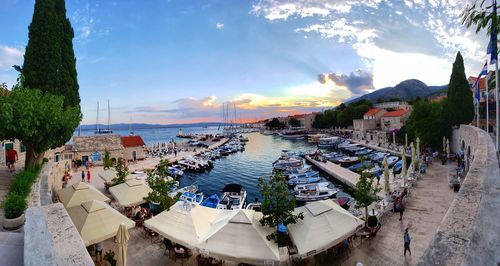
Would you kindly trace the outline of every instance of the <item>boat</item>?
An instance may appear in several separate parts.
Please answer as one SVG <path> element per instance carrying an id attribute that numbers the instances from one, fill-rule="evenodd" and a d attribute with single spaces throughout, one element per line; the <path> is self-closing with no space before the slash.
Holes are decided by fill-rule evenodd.
<path id="1" fill-rule="evenodd" d="M 326 138 L 320 138 L 319 141 L 318 147 L 332 147 L 336 145 L 338 143 L 339 139 L 338 137 L 328 137 Z"/>
<path id="2" fill-rule="evenodd" d="M 185 192 L 180 196 L 179 201 L 193 205 L 200 205 L 203 201 L 204 197 L 203 192 L 191 193 L 193 192 Z"/>
<path id="3" fill-rule="evenodd" d="M 347 147 L 352 144 L 348 141 L 345 141 L 337 145 L 338 148 L 342 148 L 342 149 Z"/>
<path id="4" fill-rule="evenodd" d="M 292 174 L 298 174 L 310 172 L 312 167 L 311 165 L 303 165 L 302 168 L 295 168 L 284 171 L 283 174 L 286 176 L 288 176 Z"/>
<path id="5" fill-rule="evenodd" d="M 303 166 L 303 160 L 294 158 L 288 158 L 290 159 L 280 160 L 279 160 L 273 163 L 273 166 L 275 170 L 280 170 L 282 171 L 290 169 L 298 168 L 302 168 Z"/>
<path id="6" fill-rule="evenodd" d="M 172 176 L 177 177 L 183 176 L 184 172 L 183 171 L 180 167 L 181 166 L 176 167 L 178 166 L 169 166 L 167 172 L 168 174 Z"/>
<path id="7" fill-rule="evenodd" d="M 344 157 L 338 160 L 342 167 L 347 167 L 354 164 L 359 161 L 359 157 Z"/>
<path id="8" fill-rule="evenodd" d="M 227 209 L 231 210 L 238 209 L 243 209 L 245 206 L 245 202 L 247 194 L 247 193 L 243 188 L 241 185 L 232 183 L 234 184 L 228 184 L 224 187 L 222 191 L 223 193 L 218 205 L 217 204 L 217 209 Z"/>
<path id="9" fill-rule="evenodd" d="M 319 172 L 315 171 L 309 171 L 307 172 L 294 174 L 290 174 L 288 175 L 288 179 L 298 178 L 302 178 L 315 177 L 319 175 Z"/>
<path id="10" fill-rule="evenodd" d="M 304 139 L 307 133 L 305 130 L 284 130 L 280 132 L 279 135 L 280 136 L 285 139 Z"/>
<path id="11" fill-rule="evenodd" d="M 269 130 L 266 130 L 261 133 L 264 135 L 274 135 L 274 132 Z"/>
<path id="12" fill-rule="evenodd" d="M 200 205 L 201 206 L 212 208 L 216 208 L 220 200 L 219 196 L 217 194 L 213 194 L 208 197 L 204 199 Z"/>
<path id="13" fill-rule="evenodd" d="M 193 185 L 188 186 L 180 188 L 176 187 L 169 192 L 169 196 L 173 198 L 174 197 L 180 194 L 184 194 L 186 192 L 196 193 L 198 191 L 198 187 L 197 186 L 193 184 Z"/>
<path id="14" fill-rule="evenodd" d="M 312 143 L 316 143 L 320 142 L 321 139 L 329 137 L 328 136 L 327 134 L 323 134 L 319 133 L 320 134 L 312 134 L 308 136 L 308 142 Z"/>
<path id="15" fill-rule="evenodd" d="M 357 156 L 364 156 L 368 155 L 374 151 L 370 149 L 361 149 L 363 150 L 356 151 L 355 154 Z"/>
<path id="16" fill-rule="evenodd" d="M 381 168 L 378 164 L 374 164 L 376 165 L 368 169 L 363 170 L 363 172 L 367 172 L 371 174 L 375 174 L 376 176 L 376 174 L 381 172 L 385 169 Z"/>
<path id="17" fill-rule="evenodd" d="M 298 185 L 294 188 L 295 194 L 295 198 L 299 201 L 314 201 L 327 199 L 335 196 L 339 189 L 335 187 L 332 183 L 328 182 L 319 182 L 321 183 L 310 184 Z"/>
<path id="18" fill-rule="evenodd" d="M 393 169 L 393 173 L 396 174 L 400 174 L 402 172 L 403 162 L 402 160 L 399 160 L 394 164 Z"/>
<path id="19" fill-rule="evenodd" d="M 387 163 L 389 167 L 395 166 L 393 165 L 400 159 L 396 156 L 390 156 L 388 157 L 387 158 Z"/>
<path id="20" fill-rule="evenodd" d="M 320 181 L 321 181 L 321 177 L 317 176 L 315 176 L 313 177 L 293 178 L 289 179 L 287 182 L 289 186 L 293 186 L 301 184 L 307 184 L 316 183 Z"/>
<path id="21" fill-rule="evenodd" d="M 258 198 L 255 198 L 254 202 L 250 203 L 247 205 L 246 209 L 251 210 L 258 211 L 256 212 L 261 212 L 262 210 L 262 203 L 258 201 Z"/>
<path id="22" fill-rule="evenodd" d="M 372 161 L 364 161 L 352 165 L 347 168 L 352 171 L 357 172 L 361 171 L 366 168 L 370 168 L 374 165 L 370 162 Z"/>
<path id="23" fill-rule="evenodd" d="M 246 137 L 242 135 L 240 135 L 238 139 L 240 140 L 238 141 L 244 142 L 248 142 L 249 141 L 248 137 Z"/>

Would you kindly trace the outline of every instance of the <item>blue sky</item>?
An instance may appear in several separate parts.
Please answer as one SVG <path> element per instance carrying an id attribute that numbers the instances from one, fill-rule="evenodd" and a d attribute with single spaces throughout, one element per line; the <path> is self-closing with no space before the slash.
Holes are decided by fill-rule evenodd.
<path id="1" fill-rule="evenodd" d="M 393 86 L 406 79 L 417 78 L 430 85 L 442 85 L 448 83 L 452 63 L 458 49 L 464 54 L 467 74 L 474 74 L 482 66 L 487 38 L 485 34 L 476 35 L 460 25 L 458 16 L 467 1 L 425 0 L 386 1 L 380 0 L 333 0 L 289 1 L 283 0 L 241 1 L 138 0 L 100 1 L 66 0 L 67 14 L 75 31 L 74 43 L 84 123 L 95 123 L 97 100 L 103 109 L 107 100 L 111 101 L 112 122 L 178 123 L 221 120 L 221 103 L 232 101 L 238 106 L 240 117 L 250 120 L 320 110 L 334 106 L 347 99 L 387 86 Z M 0 81 L 12 86 L 17 75 L 10 65 L 22 64 L 33 8 L 33 1 L 21 0 L 2 0 L 0 7 Z M 321 84 L 318 79 L 321 73 L 330 78 Z"/>

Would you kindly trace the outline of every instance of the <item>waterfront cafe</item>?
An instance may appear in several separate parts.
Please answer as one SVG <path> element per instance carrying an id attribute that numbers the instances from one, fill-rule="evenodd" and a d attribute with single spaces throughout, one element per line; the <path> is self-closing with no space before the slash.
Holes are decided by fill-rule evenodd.
<path id="1" fill-rule="evenodd" d="M 295 209 L 295 214 L 302 212 L 305 218 L 300 220 L 295 224 L 288 225 L 289 235 L 296 249 L 296 253 L 294 257 L 302 259 L 312 256 L 327 250 L 332 247 L 340 243 L 345 239 L 355 234 L 355 232 L 363 227 L 364 221 L 354 216 L 334 202 L 330 199 L 309 203 L 304 206 Z"/>
<path id="2" fill-rule="evenodd" d="M 69 208 L 75 206 L 77 206 L 85 202 L 92 200 L 97 200 L 105 202 L 109 202 L 111 200 L 94 187 L 91 185 L 84 182 L 79 182 L 75 184 L 57 191 L 57 195 L 59 200 L 64 206 L 65 208 Z"/>

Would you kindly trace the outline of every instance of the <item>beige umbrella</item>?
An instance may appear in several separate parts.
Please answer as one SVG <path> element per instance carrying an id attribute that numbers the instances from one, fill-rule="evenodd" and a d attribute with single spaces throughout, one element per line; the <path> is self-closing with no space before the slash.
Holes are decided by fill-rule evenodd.
<path id="1" fill-rule="evenodd" d="M 117 265 L 124 266 L 127 264 L 127 251 L 128 241 L 130 237 L 129 234 L 128 230 L 125 224 L 123 223 L 119 225 L 118 231 L 116 237 L 116 241 L 119 245 L 117 255 Z"/>
<path id="2" fill-rule="evenodd" d="M 384 157 L 382 164 L 384 168 L 384 191 L 386 192 L 390 192 L 389 175 L 389 169 L 387 161 L 387 157 Z"/>
<path id="3" fill-rule="evenodd" d="M 112 183 L 112 181 L 116 176 L 116 171 L 113 169 L 108 169 L 101 172 L 98 173 L 98 174 L 105 183 L 110 184 Z M 136 176 L 135 176 L 131 174 L 127 175 L 125 179 L 128 180 L 136 179 Z"/>
<path id="4" fill-rule="evenodd" d="M 109 188 L 111 195 L 115 198 L 119 205 L 125 207 L 136 206 L 141 204 L 145 202 L 144 198 L 147 197 L 149 192 L 153 190 L 142 181 L 133 179 L 127 181 L 126 182 Z"/>
<path id="5" fill-rule="evenodd" d="M 244 209 L 242 210 L 224 210 L 224 212 L 230 213 L 229 217 L 220 222 L 224 225 L 207 237 L 198 247 L 202 250 L 210 255 L 221 259 L 259 265 L 268 262 L 273 262 L 278 265 L 280 258 L 278 246 L 274 241 L 267 240 L 266 236 L 272 233 L 274 229 L 267 226 L 262 226 L 259 221 L 262 217 L 262 213 Z"/>
<path id="6" fill-rule="evenodd" d="M 297 223 L 288 225 L 289 233 L 291 239 L 297 249 L 297 256 L 303 258 L 311 256 L 326 250 L 340 243 L 345 239 L 351 236 L 364 225 L 364 221 L 352 215 L 330 199 L 308 203 L 304 206 L 295 209 L 294 214 L 303 213 L 304 219 L 298 221 Z"/>
<path id="7" fill-rule="evenodd" d="M 416 142 L 416 155 L 418 161 L 420 158 L 420 139 L 421 138 L 417 137 Z"/>
<path id="8" fill-rule="evenodd" d="M 411 151 L 411 162 L 412 162 L 411 164 L 413 173 L 415 170 L 415 148 L 413 143 L 412 141 L 410 145 Z"/>
<path id="9" fill-rule="evenodd" d="M 446 142 L 446 149 L 447 157 L 449 160 L 450 156 L 450 150 L 449 139 L 447 139 Z"/>
<path id="10" fill-rule="evenodd" d="M 402 154 L 402 160 L 403 160 L 402 165 L 402 169 L 401 176 L 402 174 L 403 178 L 405 178 L 407 174 L 407 162 L 406 149 L 406 145 L 403 149 Z"/>
<path id="11" fill-rule="evenodd" d="M 57 191 L 58 198 L 65 208 L 69 208 L 75 206 L 77 206 L 84 202 L 92 200 L 98 200 L 108 202 L 111 200 L 103 194 L 94 187 L 84 182 L 80 182 L 70 186 Z"/>
<path id="12" fill-rule="evenodd" d="M 93 200 L 67 209 L 69 215 L 74 224 L 81 236 L 86 246 L 92 245 L 110 238 L 116 236 L 119 225 L 123 223 L 129 229 L 134 227 L 135 223 L 116 210 L 109 206 L 108 204 L 101 201 Z"/>
<path id="13" fill-rule="evenodd" d="M 444 135 L 443 138 L 442 142 L 443 148 L 443 154 L 446 150 L 446 139 Z"/>

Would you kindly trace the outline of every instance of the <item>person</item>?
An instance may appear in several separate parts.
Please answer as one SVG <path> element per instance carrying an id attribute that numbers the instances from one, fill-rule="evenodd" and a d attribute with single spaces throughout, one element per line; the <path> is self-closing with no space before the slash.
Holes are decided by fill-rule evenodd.
<path id="1" fill-rule="evenodd" d="M 97 242 L 99 243 L 95 244 L 96 253 L 97 265 L 101 265 L 102 261 L 102 255 L 103 247 L 103 243 L 101 242 Z"/>
<path id="2" fill-rule="evenodd" d="M 17 151 L 16 151 L 12 148 L 10 148 L 7 152 L 7 165 L 10 172 L 15 172 L 15 163 L 18 159 L 18 156 Z"/>
<path id="3" fill-rule="evenodd" d="M 66 188 L 68 183 L 68 176 L 65 174 L 67 173 L 65 173 L 62 178 L 62 188 Z"/>
<path id="4" fill-rule="evenodd" d="M 380 184 L 380 177 L 381 179 L 380 175 L 381 176 L 380 172 L 377 172 L 376 176 L 377 182 L 377 186 L 381 185 Z"/>
<path id="5" fill-rule="evenodd" d="M 174 151 L 174 157 L 177 157 L 177 149 L 175 146 Z"/>
<path id="6" fill-rule="evenodd" d="M 410 246 L 411 240 L 410 236 L 408 232 L 408 228 L 405 229 L 404 238 L 404 256 L 406 256 L 406 251 L 408 251 L 411 257 L 411 253 Z"/>
<path id="7" fill-rule="evenodd" d="M 400 206 L 401 202 L 401 201 L 399 197 L 397 196 L 396 196 L 394 205 L 393 212 L 397 212 L 400 210 L 401 204 Z"/>
<path id="8" fill-rule="evenodd" d="M 81 175 L 82 182 L 85 182 L 85 174 L 84 170 L 82 170 Z"/>
<path id="9" fill-rule="evenodd" d="M 402 221 L 403 214 L 405 210 L 405 208 L 402 200 L 400 200 L 399 210 L 400 214 L 399 222 L 400 221 Z"/>
<path id="10" fill-rule="evenodd" d="M 89 171 L 88 169 L 87 174 L 87 180 L 89 184 L 91 180 L 91 178 L 90 169 Z"/>

